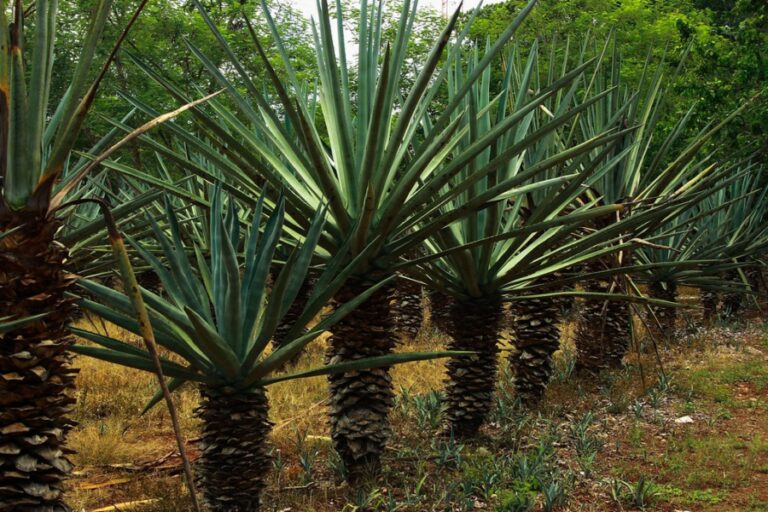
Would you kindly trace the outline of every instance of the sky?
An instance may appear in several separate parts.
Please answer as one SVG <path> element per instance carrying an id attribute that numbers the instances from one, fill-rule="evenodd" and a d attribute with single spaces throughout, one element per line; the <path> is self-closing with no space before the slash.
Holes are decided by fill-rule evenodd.
<path id="1" fill-rule="evenodd" d="M 309 16 L 316 16 L 316 0 L 293 0 L 293 5 Z M 440 10 L 442 5 L 442 0 L 419 0 L 419 6 L 429 6 L 434 8 Z M 479 2 L 479 0 L 465 0 L 463 8 L 468 9 L 476 6 Z M 448 0 L 449 4 L 449 10 L 453 10 L 458 4 L 460 0 Z M 495 3 L 502 0 L 485 0 L 484 4 Z"/>

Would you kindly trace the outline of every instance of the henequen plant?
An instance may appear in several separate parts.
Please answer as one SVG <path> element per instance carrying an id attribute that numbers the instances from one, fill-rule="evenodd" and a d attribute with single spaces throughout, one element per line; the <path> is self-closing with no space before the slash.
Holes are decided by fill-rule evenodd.
<path id="1" fill-rule="evenodd" d="M 633 275 L 638 281 L 647 285 L 650 296 L 672 302 L 676 301 L 679 287 L 689 287 L 701 290 L 702 294 L 724 292 L 741 298 L 749 289 L 742 281 L 742 269 L 751 259 L 765 251 L 768 240 L 768 229 L 763 220 L 768 208 L 767 191 L 760 186 L 765 176 L 761 167 L 752 164 L 743 166 L 734 166 L 727 175 L 726 183 L 694 207 L 683 212 L 660 228 L 653 237 L 655 245 L 638 248 L 636 261 L 643 269 Z M 654 335 L 659 338 L 666 338 L 674 333 L 677 315 L 676 308 L 654 307 L 647 323 Z M 736 274 L 736 283 L 726 280 L 726 276 Z"/>
<path id="2" fill-rule="evenodd" d="M 717 124 L 712 123 L 689 139 L 686 129 L 694 113 L 693 106 L 678 119 L 668 134 L 661 134 L 657 127 L 666 106 L 666 90 L 674 81 L 674 77 L 665 80 L 662 61 L 653 70 L 650 58 L 639 81 L 630 88 L 624 87 L 620 59 L 614 40 L 606 43 L 604 54 L 613 43 L 613 55 L 600 61 L 584 93 L 585 99 L 604 91 L 610 91 L 581 117 L 571 136 L 588 139 L 610 127 L 637 125 L 637 130 L 629 132 L 616 151 L 626 152 L 622 161 L 589 188 L 584 195 L 587 201 L 597 200 L 599 204 L 623 204 L 627 206 L 623 215 L 630 216 L 639 208 L 660 205 L 673 199 L 704 197 L 701 192 L 714 183 L 725 167 L 703 155 L 701 150 L 717 131 L 733 118 L 735 113 Z M 629 346 L 632 335 L 631 312 L 626 302 L 586 299 L 576 328 L 577 368 L 595 373 L 607 367 L 620 365 Z M 624 277 L 613 278 L 603 275 L 594 279 L 585 279 L 582 286 L 586 291 L 632 293 Z M 585 271 L 595 273 L 633 265 L 632 250 L 619 252 L 587 264 Z M 597 229 L 620 221 L 621 216 L 601 218 L 595 225 Z M 668 216 L 658 218 L 659 226 L 675 214 L 671 210 Z M 625 233 L 628 240 L 637 234 Z"/>
<path id="3" fill-rule="evenodd" d="M 613 145 L 627 134 L 612 130 L 570 147 L 561 143 L 568 131 L 565 123 L 538 136 L 551 123 L 573 119 L 588 108 L 590 102 L 578 105 L 572 100 L 579 87 L 578 79 L 570 88 L 564 88 L 555 101 L 543 103 L 542 108 L 527 113 L 511 132 L 495 140 L 492 146 L 472 160 L 461 162 L 461 172 L 445 188 L 462 193 L 442 206 L 448 212 L 461 207 L 462 202 L 496 189 L 497 184 L 542 168 L 549 173 L 523 183 L 519 188 L 496 194 L 495 200 L 480 212 L 471 213 L 446 229 L 433 233 L 426 244 L 428 256 L 417 261 L 418 267 L 406 269 L 430 288 L 454 298 L 447 324 L 453 348 L 463 347 L 477 353 L 448 362 L 446 432 L 461 436 L 474 435 L 488 414 L 493 403 L 503 301 L 510 300 L 538 308 L 537 317 L 517 318 L 528 323 L 526 330 L 516 329 L 521 356 L 515 360 L 517 390 L 522 401 L 530 405 L 541 398 L 551 372 L 551 356 L 559 344 L 556 322 L 557 273 L 618 249 L 612 248 L 623 231 L 641 227 L 655 212 L 647 211 L 621 223 L 577 237 L 591 220 L 620 212 L 621 205 L 594 206 L 596 202 L 580 205 L 574 204 L 581 191 L 615 166 L 624 153 L 613 154 Z M 538 49 L 535 44 L 519 73 L 508 72 L 498 97 L 490 96 L 490 73 L 486 70 L 481 81 L 471 84 L 471 93 L 462 103 L 471 114 L 456 119 L 466 136 L 453 148 L 458 155 L 516 115 L 532 90 L 546 89 L 561 79 L 556 75 L 543 84 L 534 72 L 538 67 Z M 481 57 L 474 51 L 465 67 L 458 59 L 452 62 L 448 96 L 452 99 Z M 466 184 L 481 169 L 490 167 L 494 170 L 478 181 Z M 511 62 L 519 58 L 513 50 L 506 60 Z M 522 140 L 534 139 L 519 152 Z M 597 103 L 606 93 L 600 93 L 591 100 Z"/>
<path id="4" fill-rule="evenodd" d="M 72 423 L 67 417 L 74 401 L 72 393 L 76 371 L 71 367 L 69 349 L 73 340 L 66 327 L 75 307 L 66 294 L 75 281 L 64 269 L 68 250 L 55 239 L 64 219 L 56 212 L 64 197 L 54 191 L 108 65 L 142 8 L 142 3 L 94 81 L 90 81 L 98 45 L 111 8 L 112 0 L 96 2 L 74 73 L 65 95 L 57 105 L 49 105 L 57 23 L 57 0 L 36 1 L 34 12 L 34 37 L 24 41 L 30 16 L 20 0 L 0 3 L 0 312 L 14 320 L 31 316 L 34 321 L 13 325 L 0 335 L 0 510 L 68 511 L 62 497 L 62 482 L 72 469 L 64 442 Z"/>
<path id="5" fill-rule="evenodd" d="M 198 465 L 198 477 L 206 504 L 214 511 L 247 512 L 259 510 L 265 477 L 271 465 L 267 442 L 270 429 L 266 386 L 280 381 L 391 365 L 395 363 L 443 356 L 439 353 L 393 354 L 338 363 L 293 374 L 279 373 L 295 354 L 387 283 L 378 283 L 337 308 L 335 312 L 306 331 L 305 327 L 316 317 L 356 266 L 338 261 L 329 265 L 319 278 L 317 287 L 282 345 L 274 351 L 267 350 L 278 325 L 290 307 L 304 281 L 314 250 L 323 230 L 323 210 L 315 216 L 304 239 L 283 264 L 275 283 L 269 287 L 267 280 L 283 230 L 284 210 L 281 199 L 262 228 L 263 201 L 259 202 L 250 219 L 241 219 L 232 201 L 226 211 L 217 193 L 211 204 L 209 257 L 198 247 L 183 244 L 181 222 L 169 205 L 167 209 L 167 231 L 155 225 L 155 237 L 160 249 L 158 256 L 145 244 L 132 241 L 133 247 L 161 279 L 168 298 L 141 289 L 157 342 L 180 359 L 162 359 L 162 366 L 172 391 L 186 382 L 198 383 L 203 400 L 198 413 L 202 423 L 202 453 Z M 76 345 L 75 352 L 142 370 L 153 371 L 151 356 L 143 349 L 101 333 L 74 329 L 76 334 L 101 346 Z M 128 296 L 94 282 L 82 281 L 81 286 L 97 300 L 80 300 L 83 308 L 133 333 L 140 334 Z M 250 222 L 246 238 L 241 239 L 240 222 Z M 157 394 L 150 406 L 160 400 Z"/>
<path id="6" fill-rule="evenodd" d="M 465 166 L 511 130 L 546 99 L 566 87 L 583 71 L 579 67 L 522 101 L 516 110 L 477 141 L 456 152 L 458 143 L 469 131 L 459 121 L 470 114 L 464 103 L 474 82 L 480 79 L 534 5 L 533 0 L 483 56 L 450 102 L 437 110 L 435 100 L 450 70 L 444 64 L 463 52 L 466 29 L 456 36 L 455 44 L 446 51 L 459 14 L 453 16 L 421 67 L 407 96 L 400 96 L 400 80 L 407 66 L 406 50 L 416 6 L 406 0 L 392 45 L 384 43 L 377 2 L 361 2 L 357 73 L 350 73 L 342 20 L 337 23 L 338 52 L 333 37 L 330 8 L 323 0 L 316 28 L 318 91 L 314 91 L 298 81 L 273 23 L 274 43 L 283 57 L 285 80 L 272 67 L 257 37 L 253 39 L 273 92 L 264 94 L 231 52 L 223 36 L 211 26 L 231 60 L 233 75 L 227 76 L 194 47 L 190 48 L 207 66 L 212 76 L 228 91 L 233 110 L 218 100 L 195 112 L 201 137 L 176 126 L 167 127 L 191 151 L 205 156 L 217 173 L 189 161 L 187 154 L 146 139 L 146 144 L 189 171 L 211 180 L 219 180 L 243 196 L 260 190 L 264 181 L 285 190 L 287 226 L 300 231 L 319 204 L 328 204 L 329 219 L 318 252 L 323 259 L 359 260 L 360 265 L 336 298 L 342 303 L 369 286 L 370 280 L 392 274 L 398 261 L 429 237 L 463 216 L 481 208 L 499 194 L 547 170 L 542 166 L 498 182 L 492 189 L 461 202 L 457 210 L 444 211 L 440 208 L 462 195 L 466 188 L 443 189 Z M 331 376 L 331 421 L 334 444 L 355 479 L 367 466 L 376 469 L 390 432 L 388 413 L 394 398 L 387 368 Z M 390 305 L 392 286 L 388 285 L 334 328 L 328 360 L 339 362 L 390 353 L 395 345 Z M 567 115 L 553 118 L 463 181 L 469 188 L 569 120 Z M 186 102 L 184 93 L 146 65 L 145 70 L 180 100 Z M 107 164 L 137 176 L 142 173 L 117 162 Z M 133 99 L 134 105 L 148 114 L 153 110 Z M 371 252 L 359 259 L 362 249 L 373 245 Z"/>

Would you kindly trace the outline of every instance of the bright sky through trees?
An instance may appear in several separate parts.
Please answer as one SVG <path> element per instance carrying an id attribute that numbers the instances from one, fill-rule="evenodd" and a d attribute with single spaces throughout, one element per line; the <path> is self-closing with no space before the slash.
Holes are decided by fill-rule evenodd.
<path id="1" fill-rule="evenodd" d="M 316 16 L 316 0 L 295 0 L 294 3 L 296 7 L 309 16 Z M 419 0 L 419 5 L 423 7 L 427 6 L 438 10 L 442 9 L 442 0 Z M 464 0 L 464 9 L 476 7 L 480 2 L 480 0 Z M 448 0 L 449 10 L 453 11 L 459 3 L 459 0 Z M 482 3 L 485 5 L 498 2 L 502 0 L 486 0 Z"/>

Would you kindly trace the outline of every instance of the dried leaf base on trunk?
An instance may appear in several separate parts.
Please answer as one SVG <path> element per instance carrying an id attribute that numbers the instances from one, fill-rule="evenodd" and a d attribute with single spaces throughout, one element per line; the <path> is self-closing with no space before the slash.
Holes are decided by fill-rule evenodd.
<path id="1" fill-rule="evenodd" d="M 655 340 L 660 340 L 671 339 L 674 335 L 677 323 L 677 309 L 673 307 L 668 307 L 651 305 L 647 307 L 652 309 L 653 315 L 649 314 L 646 320 L 646 322 L 651 334 Z M 670 302 L 675 302 L 677 298 L 677 287 L 675 283 L 669 282 L 652 282 L 648 288 L 649 296 L 654 299 L 658 299 Z"/>
<path id="2" fill-rule="evenodd" d="M 556 298 L 518 300 L 511 302 L 512 324 L 515 337 L 515 351 L 509 354 L 509 363 L 514 372 L 515 384 L 517 394 L 523 404 L 530 407 L 535 405 L 543 398 L 553 370 L 552 355 L 558 350 L 560 343 L 560 329 L 562 306 Z"/>
<path id="3" fill-rule="evenodd" d="M 448 379 L 445 390 L 445 411 L 444 434 L 452 433 L 458 437 L 470 437 L 476 434 L 494 405 L 494 395 L 498 363 L 498 340 L 503 308 L 501 301 L 494 299 L 458 302 L 451 306 L 451 316 L 448 326 L 451 338 L 449 350 L 474 351 L 477 355 L 454 357 L 447 364 Z"/>
<path id="4" fill-rule="evenodd" d="M 365 476 L 378 473 L 380 465 L 380 458 L 391 433 L 388 414 L 394 403 L 394 396 L 388 367 L 350 372 L 329 376 L 331 433 L 334 446 L 346 467 L 349 478 L 353 481 Z M 339 322 L 332 329 L 326 363 L 333 364 L 390 354 L 396 345 L 391 309 L 394 287 L 389 285 L 380 289 L 365 302 Z M 337 303 L 346 303 L 363 293 L 371 284 L 354 278 L 336 295 Z"/>
<path id="5" fill-rule="evenodd" d="M 582 305 L 581 314 L 575 329 L 575 341 L 577 358 L 576 365 L 577 370 L 598 373 L 603 370 L 620 367 L 624 356 L 628 350 L 631 337 L 630 310 L 628 303 L 623 301 L 596 299 L 586 299 Z M 606 280 L 590 280 L 583 285 L 586 291 L 608 293 L 611 289 L 611 282 Z"/>
<path id="6" fill-rule="evenodd" d="M 430 321 L 433 326 L 440 331 L 447 334 L 450 330 L 449 323 L 450 323 L 451 307 L 453 301 L 452 297 L 444 293 L 434 290 L 428 290 L 429 305 L 430 311 Z"/>
<path id="7" fill-rule="evenodd" d="M 761 266 L 749 266 L 744 269 L 746 278 L 752 293 L 759 296 L 764 294 L 763 286 L 764 284 Z"/>
<path id="8" fill-rule="evenodd" d="M 415 339 L 420 331 L 423 320 L 422 289 L 421 284 L 405 278 L 400 278 L 397 282 L 395 317 L 396 326 L 399 333 L 410 339 Z"/>
<path id="9" fill-rule="evenodd" d="M 65 447 L 65 437 L 74 424 L 67 417 L 75 401 L 72 395 L 77 371 L 72 368 L 68 349 L 74 341 L 67 331 L 67 325 L 74 310 L 72 302 L 63 296 L 73 283 L 72 277 L 63 271 L 68 254 L 66 249 L 53 240 L 58 223 L 35 215 L 0 217 L 0 234 L 24 224 L 22 229 L 0 240 L 0 315 L 20 318 L 46 313 L 46 317 L 23 327 L 0 335 L 0 511 L 57 512 L 70 510 L 63 501 L 62 484 L 73 468 L 67 457 L 72 452 Z"/>
<path id="10" fill-rule="evenodd" d="M 262 492 L 265 486 L 265 479 L 271 467 L 267 438 L 272 426 L 268 419 L 268 402 L 264 389 L 254 389 L 250 393 L 224 394 L 208 389 L 202 389 L 202 402 L 196 413 L 202 421 L 201 446 L 201 456 L 196 463 L 196 477 L 208 509 L 214 512 L 255 512 L 260 510 Z"/>
<path id="11" fill-rule="evenodd" d="M 704 323 L 711 323 L 716 320 L 718 312 L 719 296 L 717 292 L 705 290 L 702 290 L 700 296 L 703 310 L 702 312 Z"/>
<path id="12" fill-rule="evenodd" d="M 722 314 L 725 319 L 732 321 L 738 319 L 742 311 L 745 296 L 743 293 L 733 292 L 723 293 L 722 302 Z M 737 286 L 743 284 L 739 272 L 736 270 L 730 270 L 725 273 L 724 279 L 732 283 Z"/>
<path id="13" fill-rule="evenodd" d="M 290 305 L 280 324 L 276 327 L 272 342 L 273 349 L 279 348 L 285 341 L 286 337 L 300 317 L 308 303 L 317 281 L 317 276 L 310 271 L 310 273 L 300 288 L 295 300 Z M 297 364 L 302 352 L 298 352 L 289 362 L 289 364 Z"/>

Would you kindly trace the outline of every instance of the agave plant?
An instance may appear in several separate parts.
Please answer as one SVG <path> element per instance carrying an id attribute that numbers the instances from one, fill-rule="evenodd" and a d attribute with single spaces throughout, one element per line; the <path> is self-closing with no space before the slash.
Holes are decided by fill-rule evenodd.
<path id="1" fill-rule="evenodd" d="M 589 186 L 621 161 L 625 153 L 614 154 L 613 147 L 626 133 L 608 131 L 597 146 L 596 156 L 591 156 L 595 140 L 569 146 L 561 144 L 567 135 L 567 125 L 526 146 L 526 152 L 517 154 L 469 188 L 461 184 L 547 124 L 556 119 L 575 117 L 587 104 L 578 105 L 572 100 L 580 85 L 576 83 L 536 111 L 530 111 L 512 131 L 496 140 L 491 148 L 463 165 L 461 172 L 446 189 L 460 188 L 468 196 L 483 195 L 500 183 L 542 167 L 549 173 L 499 195 L 480 213 L 470 214 L 446 229 L 433 234 L 427 242 L 428 255 L 406 270 L 438 293 L 453 298 L 446 324 L 453 349 L 471 350 L 475 354 L 450 360 L 447 371 L 445 431 L 458 436 L 474 436 L 493 404 L 503 301 L 511 300 L 518 317 L 515 324 L 518 355 L 512 358 L 519 397 L 530 406 L 541 398 L 552 370 L 550 358 L 559 345 L 558 319 L 559 273 L 585 262 L 629 246 L 617 242 L 623 231 L 641 228 L 660 212 L 646 211 L 620 223 L 586 233 L 583 228 L 592 221 L 621 211 L 622 205 L 575 204 L 583 188 Z M 538 51 L 535 44 L 519 73 L 510 66 L 499 97 L 490 96 L 491 74 L 486 70 L 481 80 L 471 85 L 471 99 L 465 105 L 473 114 L 458 120 L 465 136 L 453 149 L 459 154 L 516 113 L 531 91 L 547 87 L 534 72 L 538 67 Z M 481 58 L 476 51 L 465 68 L 459 59 L 452 62 L 453 69 L 448 91 L 449 99 L 464 86 L 466 77 Z M 458 207 L 465 198 L 460 196 L 442 206 L 448 211 Z M 513 50 L 506 62 L 518 59 Z"/>
<path id="2" fill-rule="evenodd" d="M 62 482 L 71 469 L 64 440 L 73 423 L 66 417 L 75 399 L 71 396 L 75 374 L 68 349 L 74 341 L 66 326 L 74 310 L 73 301 L 65 296 L 75 280 L 64 268 L 68 255 L 67 248 L 55 240 L 64 218 L 56 211 L 65 196 L 55 189 L 105 72 L 120 43 L 142 9 L 141 5 L 94 81 L 90 82 L 98 45 L 111 8 L 112 0 L 96 2 L 72 79 L 63 98 L 54 106 L 50 96 L 57 20 L 57 0 L 37 2 L 32 18 L 20 1 L 0 3 L 0 193 L 0 312 L 12 318 L 35 318 L 30 323 L 14 324 L 0 335 L 0 475 L 0 510 L 67 510 L 62 498 Z M 25 42 L 28 21 L 34 26 L 34 39 Z"/>
<path id="3" fill-rule="evenodd" d="M 66 203 L 78 203 L 68 210 L 65 220 L 57 236 L 58 240 L 69 249 L 67 270 L 79 276 L 91 278 L 112 276 L 114 266 L 104 218 L 99 204 L 87 200 L 97 198 L 116 206 L 110 210 L 111 214 L 120 224 L 121 230 L 139 238 L 148 230 L 146 215 L 161 196 L 161 191 L 155 188 L 149 188 L 106 170 L 87 174 L 86 180 L 78 178 L 91 162 L 90 158 L 82 157 L 67 159 L 61 174 L 61 185 L 74 184 L 66 194 Z M 114 128 L 86 152 L 90 155 L 99 155 L 109 148 L 123 131 Z M 165 176 L 169 183 L 174 183 L 172 176 Z M 132 117 L 132 113 L 123 119 L 127 121 Z"/>
<path id="4" fill-rule="evenodd" d="M 650 58 L 640 79 L 630 89 L 622 85 L 621 61 L 614 44 L 613 57 L 601 59 L 584 94 L 585 99 L 610 89 L 609 93 L 583 116 L 573 132 L 575 138 L 589 138 L 609 127 L 622 126 L 638 126 L 637 130 L 629 132 L 616 151 L 626 151 L 623 160 L 587 190 L 583 200 L 596 200 L 600 204 L 626 204 L 624 215 L 630 215 L 640 205 L 646 207 L 663 204 L 671 199 L 703 197 L 702 191 L 715 182 L 726 167 L 701 154 L 701 149 L 736 113 L 717 124 L 713 123 L 687 140 L 686 128 L 694 113 L 693 106 L 676 123 L 668 134 L 660 139 L 658 124 L 666 105 L 665 89 L 674 79 L 665 80 L 662 73 L 663 63 L 658 64 L 654 72 Z M 592 372 L 620 365 L 632 339 L 632 327 L 630 310 L 627 302 L 586 299 L 583 305 L 575 334 L 578 368 Z M 604 277 L 584 280 L 583 287 L 586 291 L 631 293 L 632 289 L 623 277 L 609 279 L 603 271 L 623 267 L 631 267 L 633 263 L 632 251 L 622 251 L 605 258 L 587 263 L 586 270 Z M 601 219 L 596 228 L 620 221 L 620 216 Z M 659 225 L 664 222 L 668 217 L 659 218 Z"/>
<path id="5" fill-rule="evenodd" d="M 360 304 L 376 294 L 386 281 L 372 286 L 309 329 L 305 330 L 356 267 L 338 261 L 326 267 L 300 316 L 280 347 L 270 352 L 270 339 L 291 305 L 305 279 L 316 245 L 323 232 L 323 210 L 315 216 L 305 237 L 282 264 L 274 285 L 268 286 L 268 277 L 283 230 L 285 204 L 280 200 L 262 227 L 264 201 L 260 200 L 252 214 L 247 236 L 241 241 L 240 216 L 232 201 L 226 209 L 217 193 L 211 202 L 209 255 L 204 255 L 199 244 L 184 244 L 184 220 L 179 218 L 171 205 L 167 206 L 167 230 L 154 225 L 155 238 L 160 248 L 159 254 L 145 245 L 132 240 L 133 247 L 160 277 L 168 298 L 161 297 L 148 290 L 141 290 L 158 344 L 179 358 L 162 360 L 163 373 L 171 378 L 169 389 L 173 390 L 187 382 L 199 384 L 202 400 L 198 413 L 202 423 L 202 454 L 198 464 L 198 475 L 205 501 L 211 510 L 233 512 L 259 510 L 265 477 L 271 465 L 266 437 L 271 430 L 266 385 L 287 380 L 350 371 L 442 356 L 438 353 L 398 354 L 334 363 L 320 368 L 292 374 L 279 373 L 297 352 Z M 74 329 L 75 334 L 98 345 L 75 345 L 75 352 L 137 369 L 153 371 L 151 356 L 145 350 L 98 332 Z M 81 286 L 97 300 L 82 299 L 81 307 L 137 335 L 140 330 L 127 295 L 94 282 L 82 281 Z M 150 406 L 160 400 L 157 394 Z"/>
<path id="6" fill-rule="evenodd" d="M 683 286 L 700 289 L 703 293 L 716 295 L 721 292 L 738 297 L 742 297 L 748 288 L 739 275 L 748 260 L 766 249 L 768 230 L 763 221 L 766 211 L 766 192 L 760 188 L 763 174 L 761 169 L 750 164 L 746 169 L 734 168 L 725 184 L 700 202 L 696 207 L 687 210 L 661 228 L 653 238 L 654 245 L 640 248 L 637 252 L 637 261 L 645 270 L 634 275 L 641 282 L 647 284 L 650 296 L 672 302 L 676 302 L 678 289 Z M 648 319 L 648 326 L 656 337 L 665 338 L 675 331 L 677 308 L 655 307 L 653 311 L 655 316 Z M 735 273 L 736 283 L 728 280 Z"/>
<path id="7" fill-rule="evenodd" d="M 378 2 L 361 1 L 357 73 L 349 73 L 342 19 L 336 25 L 338 48 L 335 43 L 329 6 L 324 0 L 320 5 L 320 18 L 315 25 L 319 84 L 314 92 L 298 81 L 265 5 L 265 18 L 272 28 L 274 44 L 283 55 L 284 81 L 268 60 L 258 38 L 253 40 L 271 87 L 257 87 L 198 3 L 198 7 L 231 59 L 233 74 L 226 76 L 191 44 L 190 48 L 227 91 L 234 109 L 217 100 L 195 111 L 199 132 L 193 134 L 176 125 L 167 129 L 184 142 L 187 152 L 180 152 L 145 137 L 144 144 L 191 172 L 210 180 L 219 179 L 242 200 L 261 191 L 264 181 L 285 190 L 287 227 L 300 232 L 307 224 L 307 219 L 320 204 L 328 204 L 329 219 L 317 255 L 327 260 L 359 261 L 359 267 L 335 299 L 344 304 L 375 280 L 394 273 L 398 262 L 429 237 L 460 218 L 485 206 L 489 200 L 558 164 L 554 160 L 499 181 L 483 193 L 468 197 L 466 191 L 571 119 L 575 113 L 556 115 L 487 163 L 453 189 L 444 188 L 474 159 L 511 131 L 548 98 L 565 90 L 590 64 L 575 67 L 549 86 L 521 100 L 514 112 L 472 144 L 454 150 L 470 129 L 459 121 L 480 111 L 467 111 L 465 102 L 472 88 L 498 56 L 535 3 L 531 2 L 477 63 L 451 101 L 437 109 L 436 98 L 450 73 L 447 63 L 464 51 L 467 28 L 454 35 L 458 11 L 449 21 L 404 98 L 399 93 L 400 80 L 407 65 L 406 50 L 417 5 L 404 1 L 400 23 L 391 44 L 383 44 Z M 390 432 L 388 413 L 394 399 L 388 369 L 371 370 L 330 376 L 332 438 L 353 479 L 368 467 L 376 468 Z M 333 328 L 328 360 L 340 362 L 391 353 L 396 342 L 390 304 L 393 287 L 390 283 Z M 184 93 L 154 69 L 137 62 L 181 102 L 188 102 Z M 200 153 L 218 169 L 216 173 L 187 159 L 188 151 Z M 119 162 L 105 164 L 134 176 L 143 174 Z M 599 137 L 582 147 L 583 152 L 606 142 Z M 131 99 L 135 107 L 152 116 L 152 108 Z M 461 206 L 453 211 L 441 208 L 449 203 Z M 362 260 L 362 248 L 374 247 Z"/>

